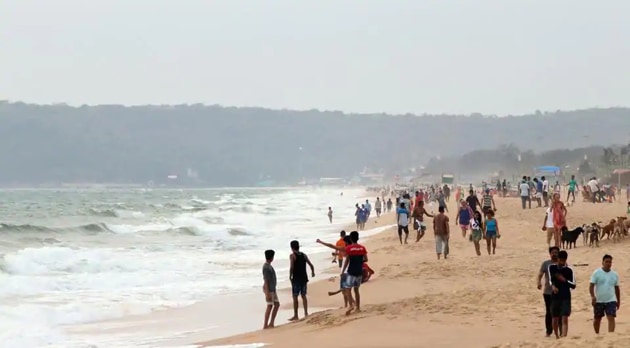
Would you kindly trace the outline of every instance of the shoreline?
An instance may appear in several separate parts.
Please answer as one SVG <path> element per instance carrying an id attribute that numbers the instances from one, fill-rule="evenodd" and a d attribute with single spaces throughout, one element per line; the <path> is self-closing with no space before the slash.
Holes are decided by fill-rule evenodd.
<path id="1" fill-rule="evenodd" d="M 157 310 L 150 313 L 129 315 L 116 318 L 80 324 L 64 325 L 63 330 L 73 335 L 86 336 L 103 336 L 101 335 L 128 337 L 144 342 L 153 347 L 169 347 L 186 345 L 194 346 L 199 340 L 218 339 L 254 331 L 262 328 L 262 316 L 259 309 L 264 300 L 257 286 L 234 292 L 219 294 L 186 306 Z M 312 240 L 298 238 L 302 247 L 306 249 L 316 268 L 316 277 L 309 282 L 309 296 L 313 284 L 320 282 L 326 283 L 338 273 L 331 261 L 330 252 L 328 248 L 315 244 L 315 238 L 320 238 L 335 243 L 340 229 L 354 230 L 354 222 L 347 224 L 348 219 L 340 219 L 329 226 L 321 229 L 321 233 Z M 287 239 L 287 249 L 276 249 L 276 268 L 287 268 L 287 270 L 278 270 L 278 284 L 282 307 L 278 314 L 276 325 L 290 324 L 287 319 L 292 316 L 291 289 L 290 285 L 284 278 L 288 278 L 288 256 L 290 252 Z M 375 218 L 371 216 L 365 231 L 367 237 L 380 233 L 381 224 L 373 224 Z M 309 303 L 311 313 L 328 309 L 315 303 Z M 373 198 L 367 196 L 368 192 L 358 193 L 356 198 L 357 202 Z M 171 323 L 173 317 L 179 318 L 178 323 Z M 216 313 L 226 313 L 218 317 Z"/>
<path id="2" fill-rule="evenodd" d="M 372 237 L 364 244 L 368 248 L 369 264 L 377 272 L 369 282 L 361 286 L 363 312 L 345 316 L 340 308 L 341 297 L 328 298 L 326 292 L 332 286 L 320 280 L 309 286 L 309 303 L 331 308 L 320 312 L 312 312 L 307 319 L 277 327 L 272 330 L 259 330 L 219 339 L 198 340 L 195 344 L 202 347 L 229 345 L 265 344 L 275 347 L 292 347 L 297 340 L 303 348 L 327 346 L 344 347 L 418 347 L 449 348 L 453 347 L 506 348 L 570 347 L 575 348 L 621 346 L 630 342 L 630 321 L 621 313 L 617 320 L 617 333 L 595 335 L 592 331 L 592 314 L 588 294 L 588 280 L 593 270 L 599 267 L 603 253 L 613 254 L 621 281 L 630 275 L 630 271 L 625 264 L 630 258 L 630 251 L 627 247 L 628 239 L 618 243 L 603 241 L 600 248 L 584 247 L 578 240 L 578 248 L 569 250 L 569 264 L 588 264 L 588 267 L 576 267 L 578 287 L 573 293 L 573 308 L 569 337 L 561 340 L 546 338 L 544 334 L 544 307 L 541 294 L 533 282 L 542 262 L 548 258 L 545 234 L 539 230 L 544 210 L 535 208 L 522 210 L 518 199 L 497 197 L 497 218 L 501 223 L 503 238 L 498 240 L 497 255 L 487 256 L 482 243 L 482 256 L 475 256 L 472 244 L 461 236 L 460 230 L 454 225 L 455 203 L 450 201 L 451 254 L 448 260 L 436 260 L 433 234 L 430 228 L 420 243 L 400 246 L 394 229 L 386 230 Z M 623 215 L 625 204 L 591 204 L 584 201 L 568 207 L 568 221 L 571 227 Z M 347 332 L 362 332 L 348 340 Z M 262 319 L 263 307 L 258 305 L 261 309 L 257 315 Z M 416 237 L 412 231 L 410 238 Z"/>

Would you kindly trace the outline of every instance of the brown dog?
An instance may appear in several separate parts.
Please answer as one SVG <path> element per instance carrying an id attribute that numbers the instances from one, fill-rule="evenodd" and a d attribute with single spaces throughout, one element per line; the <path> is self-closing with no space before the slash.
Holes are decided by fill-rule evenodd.
<path id="1" fill-rule="evenodd" d="M 615 227 L 616 221 L 615 219 L 611 219 L 611 220 L 607 225 L 603 226 L 600 238 L 600 240 L 603 240 L 605 235 L 606 237 L 607 235 L 607 239 L 610 239 Z"/>
<path id="2" fill-rule="evenodd" d="M 589 237 L 589 246 L 591 247 L 595 247 L 593 246 L 599 247 L 599 243 L 600 227 L 597 223 L 592 223 L 592 224 L 587 231 L 588 231 Z"/>

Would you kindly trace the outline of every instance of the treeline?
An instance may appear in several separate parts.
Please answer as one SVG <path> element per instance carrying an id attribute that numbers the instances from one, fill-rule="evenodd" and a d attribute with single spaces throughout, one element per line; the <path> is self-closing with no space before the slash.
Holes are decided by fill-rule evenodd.
<path id="1" fill-rule="evenodd" d="M 367 167 L 375 171 L 398 172 L 409 167 L 409 163 L 424 163 L 433 156 L 447 157 L 473 151 L 473 155 L 461 159 L 461 166 L 499 167 L 517 158 L 513 152 L 494 153 L 488 149 L 511 143 L 519 147 L 540 151 L 561 147 L 569 149 L 588 145 L 605 144 L 627 137 L 630 110 L 622 108 L 597 109 L 506 117 L 430 115 L 406 115 L 392 116 L 381 114 L 358 115 L 314 110 L 298 111 L 195 105 L 125 107 L 117 105 L 71 107 L 66 105 L 40 105 L 0 102 L 0 184 L 74 182 L 144 183 L 151 180 L 159 183 L 171 174 L 186 177 L 189 168 L 198 174 L 194 180 L 206 185 L 252 185 L 259 181 L 268 179 L 281 183 L 294 183 L 304 177 L 352 176 Z M 554 163 L 551 159 L 541 157 L 531 162 Z"/>
<path id="2" fill-rule="evenodd" d="M 613 168 L 619 167 L 630 163 L 630 145 L 604 147 L 600 146 L 583 147 L 574 149 L 558 149 L 536 153 L 531 150 L 522 150 L 514 144 L 500 146 L 491 150 L 479 150 L 471 151 L 459 156 L 452 156 L 445 158 L 432 157 L 425 166 L 427 172 L 452 172 L 464 175 L 486 175 L 501 172 L 507 177 L 521 173 L 530 173 L 535 167 L 544 166 L 556 166 L 569 173 L 579 175 L 594 175 L 607 176 Z"/>

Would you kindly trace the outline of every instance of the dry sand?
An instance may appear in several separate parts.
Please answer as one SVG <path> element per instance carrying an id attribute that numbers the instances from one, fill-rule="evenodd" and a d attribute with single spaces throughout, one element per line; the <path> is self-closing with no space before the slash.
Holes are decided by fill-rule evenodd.
<path id="1" fill-rule="evenodd" d="M 624 280 L 630 271 L 630 238 L 616 244 L 606 240 L 597 248 L 584 247 L 580 238 L 577 249 L 569 250 L 569 264 L 590 264 L 575 268 L 577 287 L 573 292 L 573 312 L 570 319 L 569 337 L 558 340 L 545 337 L 544 320 L 544 305 L 541 291 L 536 289 L 536 276 L 542 262 L 548 258 L 545 234 L 540 229 L 544 215 L 544 209 L 521 210 L 519 198 L 496 198 L 498 219 L 502 236 L 498 241 L 497 254 L 491 257 L 484 252 L 480 257 L 475 255 L 473 244 L 463 237 L 454 223 L 456 203 L 449 203 L 452 233 L 449 260 L 436 260 L 433 234 L 430 230 L 420 243 L 415 243 L 412 234 L 409 245 L 399 245 L 395 229 L 390 229 L 364 242 L 369 252 L 369 264 L 376 272 L 375 277 L 361 287 L 363 313 L 344 316 L 341 296 L 329 297 L 326 292 L 337 289 L 338 278 L 312 282 L 309 287 L 309 302 L 312 307 L 339 308 L 310 314 L 307 319 L 268 330 L 254 332 L 222 339 L 197 343 L 204 346 L 255 343 L 267 343 L 275 348 L 294 347 L 306 348 L 313 347 L 468 347 L 630 347 L 630 320 L 625 310 Z M 617 333 L 594 334 L 592 327 L 592 310 L 588 288 L 591 273 L 601 265 L 601 258 L 606 252 L 614 256 L 613 268 L 620 274 L 622 305 L 617 317 Z M 625 214 L 625 203 L 597 204 L 578 202 L 569 208 L 568 223 L 571 227 L 595 221 L 606 221 Z M 394 217 L 390 215 L 369 223 L 368 228 L 394 223 Z M 290 293 L 283 291 L 279 296 L 285 310 L 291 306 Z M 264 298 L 260 294 L 260 322 L 264 309 Z"/>

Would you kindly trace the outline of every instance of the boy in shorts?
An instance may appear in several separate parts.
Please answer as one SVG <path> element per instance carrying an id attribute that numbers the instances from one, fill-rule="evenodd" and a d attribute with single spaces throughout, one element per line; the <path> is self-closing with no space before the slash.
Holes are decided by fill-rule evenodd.
<path id="1" fill-rule="evenodd" d="M 274 328 L 274 324 L 280 305 L 276 290 L 277 280 L 275 271 L 271 263 L 273 262 L 275 254 L 274 250 L 266 250 L 265 255 L 266 261 L 263 265 L 262 270 L 264 282 L 263 287 L 263 292 L 264 292 L 267 305 L 264 317 L 264 324 L 263 329 Z"/>

